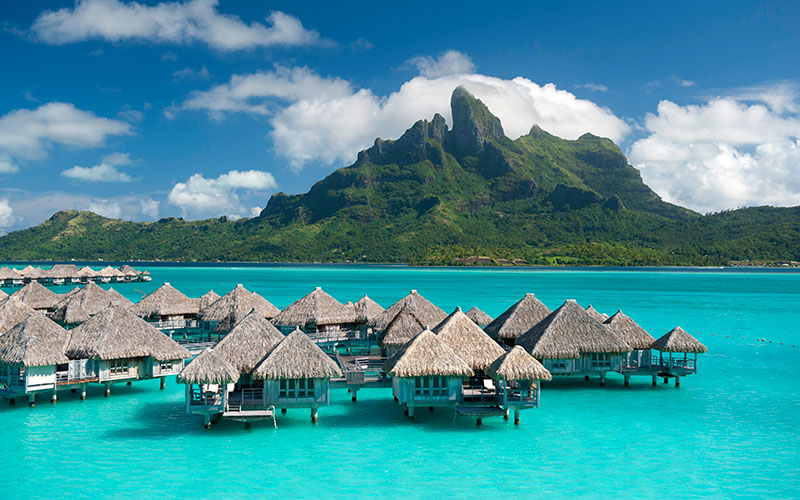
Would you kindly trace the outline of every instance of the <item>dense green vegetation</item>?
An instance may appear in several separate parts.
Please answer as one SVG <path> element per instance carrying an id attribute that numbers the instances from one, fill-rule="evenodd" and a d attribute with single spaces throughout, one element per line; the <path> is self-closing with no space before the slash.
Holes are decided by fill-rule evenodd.
<path id="1" fill-rule="evenodd" d="M 355 165 L 335 171 L 302 195 L 275 194 L 258 218 L 231 221 L 224 218 L 198 221 L 170 218 L 151 223 L 135 223 L 107 219 L 88 212 L 61 211 L 41 225 L 0 237 L 0 259 L 88 259 L 217 261 L 390 262 L 429 265 L 515 264 L 548 265 L 726 265 L 734 261 L 770 262 L 800 260 L 800 208 L 756 207 L 703 216 L 663 201 L 648 187 L 612 141 L 587 134 L 574 141 L 562 140 L 534 126 L 529 134 L 511 142 L 503 133 L 500 123 L 481 102 L 462 89 L 455 89 L 452 100 L 454 127 L 449 131 L 442 116 L 418 122 L 396 141 L 376 140 L 374 147 L 360 153 Z"/>

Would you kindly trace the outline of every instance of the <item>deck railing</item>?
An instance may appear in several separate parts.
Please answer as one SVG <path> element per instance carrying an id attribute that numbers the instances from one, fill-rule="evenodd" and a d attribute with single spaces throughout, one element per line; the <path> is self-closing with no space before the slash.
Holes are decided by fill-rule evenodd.
<path id="1" fill-rule="evenodd" d="M 242 411 L 243 407 L 264 406 L 263 388 L 247 388 L 236 391 L 230 392 L 228 396 L 228 406 L 227 411 L 231 412 L 236 411 Z"/>
<path id="2" fill-rule="evenodd" d="M 189 402 L 190 406 L 218 406 L 222 404 L 222 387 L 216 392 L 211 392 L 203 391 L 198 387 L 194 387 L 190 392 L 190 397 Z"/>
<path id="3" fill-rule="evenodd" d="M 695 371 L 696 367 L 695 358 L 673 358 L 665 357 L 660 359 L 656 358 L 653 362 L 653 366 L 663 369 L 668 369 L 675 368 Z"/>

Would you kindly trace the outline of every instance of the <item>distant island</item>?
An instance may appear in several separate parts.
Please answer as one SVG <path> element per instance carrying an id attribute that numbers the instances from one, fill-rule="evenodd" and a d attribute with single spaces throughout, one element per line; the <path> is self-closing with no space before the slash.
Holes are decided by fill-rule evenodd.
<path id="1" fill-rule="evenodd" d="M 360 152 L 354 165 L 336 170 L 301 195 L 274 194 L 258 217 L 233 221 L 226 218 L 191 221 L 171 217 L 147 224 L 105 218 L 90 212 L 60 211 L 42 224 L 0 237 L 0 260 L 125 260 L 406 263 L 416 265 L 562 265 L 657 266 L 800 265 L 800 208 L 753 207 L 705 215 L 665 202 L 642 181 L 640 174 L 611 140 L 587 134 L 576 140 L 563 140 L 534 125 L 529 134 L 512 141 L 504 133 L 500 120 L 480 101 L 460 86 L 451 95 L 452 129 L 438 113 L 431 121 L 419 120 L 397 140 L 377 139 L 371 148 Z"/>

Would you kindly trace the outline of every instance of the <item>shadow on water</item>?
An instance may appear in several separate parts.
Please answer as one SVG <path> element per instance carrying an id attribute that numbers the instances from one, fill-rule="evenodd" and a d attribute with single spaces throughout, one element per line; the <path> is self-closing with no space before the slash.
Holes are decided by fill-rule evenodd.
<path id="1" fill-rule="evenodd" d="M 653 388 L 650 376 L 632 376 L 628 387 L 624 386 L 624 382 L 622 378 L 606 378 L 605 386 L 600 386 L 599 377 L 591 377 L 589 381 L 585 381 L 583 377 L 555 378 L 550 381 L 541 383 L 542 394 L 545 399 L 549 391 L 598 390 L 596 391 L 635 392 L 651 391 L 668 387 L 674 390 L 674 378 L 669 378 L 669 384 L 663 384 L 663 380 L 661 377 L 657 378 L 657 386 Z"/>
<path id="2" fill-rule="evenodd" d="M 71 389 L 59 390 L 57 394 L 57 405 L 69 405 L 88 404 L 96 399 L 105 400 L 105 386 L 94 383 L 87 386 L 86 391 L 87 395 L 85 400 L 80 399 L 80 388 L 76 388 L 74 392 Z M 114 384 L 111 389 L 111 394 L 108 400 L 112 400 L 116 397 L 138 397 L 144 394 L 151 393 L 153 389 L 149 386 L 137 385 L 134 382 L 130 387 L 125 384 Z M 9 398 L 0 399 L 0 412 L 24 409 L 29 409 L 28 400 L 28 396 L 24 395 L 15 398 L 15 404 L 10 404 Z M 51 406 L 51 392 L 43 391 L 36 395 L 35 403 L 37 408 L 46 405 Z"/>

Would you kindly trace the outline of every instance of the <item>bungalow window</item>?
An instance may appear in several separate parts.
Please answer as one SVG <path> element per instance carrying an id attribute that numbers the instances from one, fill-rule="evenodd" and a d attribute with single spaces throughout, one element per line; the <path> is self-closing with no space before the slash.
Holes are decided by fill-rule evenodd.
<path id="1" fill-rule="evenodd" d="M 173 361 L 169 360 L 171 361 L 161 361 L 160 364 L 160 372 L 162 373 L 167 372 L 171 372 L 173 369 Z"/>
<path id="2" fill-rule="evenodd" d="M 556 359 L 552 360 L 552 368 L 555 370 L 566 370 L 567 368 L 567 361 L 564 359 Z"/>
<path id="3" fill-rule="evenodd" d="M 425 377 L 416 377 L 415 380 L 414 395 L 424 397 L 443 397 L 448 395 L 448 390 L 446 377 L 442 376 L 429 376 Z"/>
<path id="4" fill-rule="evenodd" d="M 109 371 L 111 376 L 128 375 L 129 371 L 128 359 L 117 359 L 115 360 L 111 360 L 109 364 Z"/>
<path id="5" fill-rule="evenodd" d="M 592 353 L 591 358 L 591 364 L 592 368 L 610 368 L 611 365 L 609 355 L 604 353 Z"/>
<path id="6" fill-rule="evenodd" d="M 291 399 L 311 398 L 314 397 L 314 379 L 310 378 L 302 378 L 300 379 L 281 379 L 279 385 L 279 398 L 282 399 L 286 398 Z"/>
<path id="7" fill-rule="evenodd" d="M 19 385 L 24 385 L 25 383 L 25 368 L 24 366 L 20 366 L 18 370 L 18 381 Z"/>

